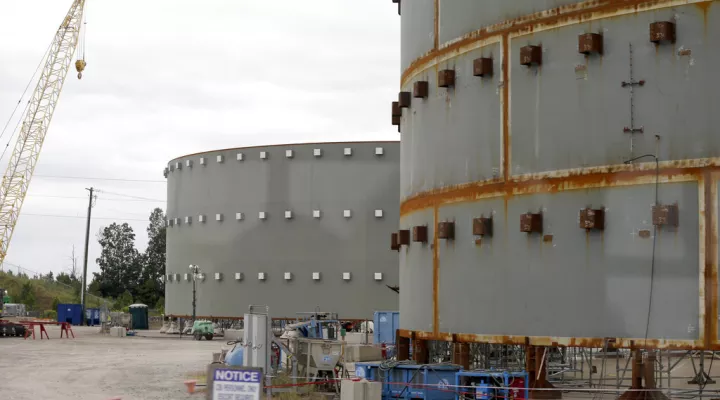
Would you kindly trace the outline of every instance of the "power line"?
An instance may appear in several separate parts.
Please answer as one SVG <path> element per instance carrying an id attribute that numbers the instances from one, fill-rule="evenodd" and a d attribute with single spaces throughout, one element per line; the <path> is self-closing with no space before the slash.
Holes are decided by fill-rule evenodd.
<path id="1" fill-rule="evenodd" d="M 163 180 L 150 180 L 136 179 L 114 178 L 91 177 L 69 176 L 47 175 L 43 175 L 35 174 L 34 177 L 52 179 L 64 179 L 87 180 L 115 181 L 126 182 L 130 182 L 153 183 L 167 183 Z"/>
<path id="2" fill-rule="evenodd" d="M 4 136 L 11 121 L 18 109 L 29 89 L 31 84 L 35 81 L 35 77 L 40 69 L 43 65 L 46 58 L 53 44 L 51 43 L 44 54 L 30 80 L 27 84 L 22 94 L 9 118 L 0 134 L 0 139 Z M 15 132 L 18 126 L 12 131 Z M 4 156 L 4 150 L 3 153 Z"/>
<path id="3" fill-rule="evenodd" d="M 110 192 L 98 189 L 97 192 L 102 193 L 125 197 L 133 199 L 149 201 L 158 201 L 165 202 L 162 200 L 154 199 L 125 194 L 113 192 Z"/>
<path id="4" fill-rule="evenodd" d="M 164 203 L 166 200 L 152 199 L 122 199 L 108 198 L 102 197 L 102 201 L 107 201 L 130 202 L 160 202 Z M 52 198 L 73 199 L 81 199 L 85 200 L 87 197 L 72 196 L 50 195 L 41 194 L 39 195 L 29 195 L 26 197 L 41 198 Z"/>
<path id="5" fill-rule="evenodd" d="M 20 215 L 25 216 L 47 217 L 58 218 L 86 219 L 86 217 L 84 216 L 61 215 L 45 214 L 23 213 Z M 132 221 L 149 222 L 149 219 L 138 219 L 119 217 L 92 217 L 92 220 L 111 220 Z"/>

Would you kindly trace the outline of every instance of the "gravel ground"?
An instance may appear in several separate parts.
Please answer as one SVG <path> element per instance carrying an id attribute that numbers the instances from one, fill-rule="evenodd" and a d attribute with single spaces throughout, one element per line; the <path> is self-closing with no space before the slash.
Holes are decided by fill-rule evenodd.
<path id="1" fill-rule="evenodd" d="M 48 328 L 51 340 L 12 338 L 0 338 L 0 399 L 7 400 L 65 399 L 82 400 L 104 400 L 119 396 L 122 400 L 141 399 L 179 399 L 190 398 L 183 383 L 191 374 L 203 371 L 211 360 L 213 352 L 218 352 L 225 342 L 221 339 L 210 341 L 179 340 L 177 336 L 160 338 L 127 337 L 121 338 L 99 335 L 98 328 L 74 327 L 75 339 L 60 339 L 59 327 Z"/>
<path id="2" fill-rule="evenodd" d="M 204 399 L 202 394 L 188 395 L 183 382 L 193 375 L 203 374 L 214 353 L 227 346 L 222 338 L 211 341 L 193 341 L 190 337 L 166 336 L 153 331 L 141 332 L 146 337 L 133 337 L 119 338 L 100 335 L 97 328 L 79 327 L 74 328 L 76 339 L 60 339 L 59 327 L 50 327 L 50 340 L 11 338 L 0 338 L 0 400 L 32 400 L 41 399 L 64 400 L 105 400 L 117 397 L 123 400 L 148 399 Z M 690 358 L 685 358 L 673 370 L 672 388 L 697 390 L 697 386 L 686 383 L 695 374 Z M 603 369 L 601 359 L 593 359 L 598 372 L 605 370 L 606 380 L 604 388 L 611 390 L 615 383 L 615 359 L 608 359 Z M 615 398 L 614 393 L 575 393 L 563 394 L 564 399 Z M 708 398 L 720 398 L 720 379 L 715 378 L 719 383 L 706 386 Z M 718 376 L 718 366 L 707 356 L 704 364 L 713 378 Z M 577 384 L 587 386 L 587 371 L 584 379 L 580 378 Z M 565 378 L 572 379 L 573 374 L 569 373 Z M 594 375 L 596 385 L 598 376 Z"/>

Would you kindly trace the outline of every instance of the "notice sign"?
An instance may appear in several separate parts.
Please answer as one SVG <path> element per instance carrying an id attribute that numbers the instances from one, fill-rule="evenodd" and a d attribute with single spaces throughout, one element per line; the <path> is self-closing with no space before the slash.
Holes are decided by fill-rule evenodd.
<path id="1" fill-rule="evenodd" d="M 207 399 L 216 400 L 260 400 L 263 389 L 263 376 L 262 369 L 254 368 L 235 367 L 216 364 L 211 364 L 208 368 L 208 395 Z"/>

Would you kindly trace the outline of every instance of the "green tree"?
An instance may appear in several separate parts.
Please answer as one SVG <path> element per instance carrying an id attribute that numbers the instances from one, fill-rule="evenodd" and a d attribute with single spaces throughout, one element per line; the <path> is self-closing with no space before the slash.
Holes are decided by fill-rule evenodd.
<path id="1" fill-rule="evenodd" d="M 164 307 L 165 303 L 165 298 L 161 296 L 155 306 L 155 308 L 158 312 L 159 314 L 164 315 L 165 311 Z"/>
<path id="2" fill-rule="evenodd" d="M 165 224 L 166 216 L 162 209 L 156 207 L 151 213 L 147 229 L 148 239 L 148 245 L 144 255 L 144 265 L 142 279 L 144 283 L 143 288 L 143 296 L 140 298 L 143 303 L 151 306 L 156 304 L 160 298 L 164 296 L 164 283 L 162 277 L 164 276 L 166 267 L 166 226 Z"/>
<path id="3" fill-rule="evenodd" d="M 100 268 L 100 273 L 94 273 L 94 279 L 98 281 L 100 291 L 104 297 L 117 297 L 126 291 L 135 292 L 140 281 L 140 276 L 142 272 L 142 259 L 134 244 L 135 236 L 133 229 L 126 223 L 120 224 L 114 223 L 100 231 L 98 240 L 102 248 L 100 257 L 96 260 Z"/>
<path id="4" fill-rule="evenodd" d="M 115 303 L 113 307 L 114 310 L 122 310 L 126 307 L 132 304 L 133 304 L 133 299 L 132 295 L 129 290 L 125 290 L 125 292 L 120 295 Z"/>
<path id="5" fill-rule="evenodd" d="M 78 278 L 68 274 L 64 272 L 61 273 L 54 279 L 58 282 L 68 286 L 81 286 L 81 282 Z"/>
<path id="6" fill-rule="evenodd" d="M 102 297 L 102 293 L 100 289 L 100 284 L 98 280 L 97 279 L 93 279 L 93 281 L 89 284 L 88 289 L 88 293 L 100 297 Z"/>
<path id="7" fill-rule="evenodd" d="M 21 288 L 20 294 L 18 297 L 18 303 L 25 304 L 27 308 L 32 309 L 36 306 L 36 299 L 32 282 L 28 281 L 23 284 Z"/>
<path id="8" fill-rule="evenodd" d="M 59 302 L 59 299 L 56 297 L 54 297 L 52 302 L 51 309 L 57 311 L 58 306 Z"/>

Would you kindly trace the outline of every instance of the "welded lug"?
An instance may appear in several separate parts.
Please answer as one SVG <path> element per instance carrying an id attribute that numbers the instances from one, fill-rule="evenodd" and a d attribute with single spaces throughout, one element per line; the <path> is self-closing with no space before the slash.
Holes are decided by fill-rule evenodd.
<path id="1" fill-rule="evenodd" d="M 652 206 L 652 217 L 653 225 L 658 226 L 678 226 L 678 204 L 666 205 L 658 205 L 660 204 Z"/>
<path id="2" fill-rule="evenodd" d="M 493 222 L 492 218 L 481 217 L 473 219 L 473 223 L 472 230 L 473 235 L 482 236 L 492 236 L 493 228 Z"/>
<path id="3" fill-rule="evenodd" d="M 442 87 L 447 88 L 455 86 L 455 71 L 448 69 L 438 71 L 438 87 Z"/>
<path id="4" fill-rule="evenodd" d="M 604 46 L 603 41 L 603 35 L 595 33 L 587 33 L 579 35 L 578 40 L 578 52 L 587 55 L 593 54 L 598 54 L 602 55 Z"/>
<path id="5" fill-rule="evenodd" d="M 526 233 L 543 233 L 543 218 L 541 213 L 526 213 L 520 215 L 520 231 Z"/>
<path id="6" fill-rule="evenodd" d="M 481 77 L 490 76 L 493 74 L 493 58 L 486 58 L 478 58 L 473 61 L 473 75 Z"/>
<path id="7" fill-rule="evenodd" d="M 579 226 L 581 229 L 592 230 L 604 230 L 605 224 L 605 209 L 596 209 L 586 208 L 580 210 L 579 221 Z"/>
<path id="8" fill-rule="evenodd" d="M 670 21 L 658 21 L 650 24 L 650 41 L 657 44 L 661 42 L 666 41 L 672 43 L 676 43 L 676 34 L 675 23 Z"/>
<path id="9" fill-rule="evenodd" d="M 413 87 L 413 97 L 418 98 L 424 98 L 428 97 L 428 90 L 429 88 L 428 81 L 415 81 Z"/>
<path id="10" fill-rule="evenodd" d="M 396 102 L 392 102 L 392 116 L 395 117 L 401 117 L 402 115 L 401 106 L 400 108 L 399 102 L 395 101 Z"/>
<path id="11" fill-rule="evenodd" d="M 409 92 L 399 92 L 398 99 L 398 104 L 400 108 L 406 108 L 410 107 L 411 103 L 411 93 Z"/>
<path id="12" fill-rule="evenodd" d="M 399 230 L 398 233 L 398 242 L 399 246 L 404 246 L 402 245 L 408 246 L 410 243 L 410 231 L 408 230 Z"/>
<path id="13" fill-rule="evenodd" d="M 391 250 L 395 251 L 399 251 L 400 249 L 398 234 L 399 233 L 392 233 L 391 236 Z"/>
<path id="14" fill-rule="evenodd" d="M 542 63 L 542 48 L 539 46 L 530 45 L 520 48 L 520 62 L 522 66 L 541 65 Z"/>
<path id="15" fill-rule="evenodd" d="M 414 226 L 413 229 L 413 241 L 416 242 L 423 243 L 427 243 L 428 241 L 428 231 L 427 226 L 423 225 L 419 226 Z"/>
<path id="16" fill-rule="evenodd" d="M 455 226 L 454 222 L 449 222 L 438 222 L 437 227 L 438 233 L 438 238 L 440 239 L 453 240 L 455 237 Z"/>

